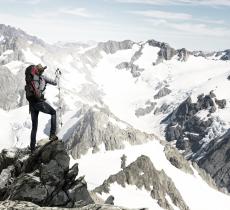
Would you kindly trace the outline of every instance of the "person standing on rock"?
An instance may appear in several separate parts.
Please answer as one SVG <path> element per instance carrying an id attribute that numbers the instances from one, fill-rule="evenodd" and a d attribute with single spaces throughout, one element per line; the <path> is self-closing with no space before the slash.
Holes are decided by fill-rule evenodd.
<path id="1" fill-rule="evenodd" d="M 45 100 L 44 95 L 45 88 L 47 83 L 53 85 L 57 86 L 57 82 L 48 78 L 43 75 L 42 75 L 47 66 L 44 66 L 44 67 L 40 64 L 37 65 L 31 65 L 26 68 L 25 75 L 26 85 L 25 87 L 26 97 L 29 102 L 29 110 L 31 115 L 32 125 L 31 135 L 30 148 L 32 153 L 35 149 L 36 141 L 36 136 L 38 124 L 38 116 L 39 112 L 41 112 L 52 115 L 51 116 L 51 126 L 49 139 L 52 141 L 58 140 L 58 137 L 56 135 L 56 113 L 55 109 L 50 106 Z"/>

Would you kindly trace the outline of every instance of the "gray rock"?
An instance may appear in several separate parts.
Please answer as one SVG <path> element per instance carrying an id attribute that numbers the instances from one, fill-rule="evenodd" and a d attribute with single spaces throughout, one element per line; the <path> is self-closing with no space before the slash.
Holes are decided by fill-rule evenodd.
<path id="1" fill-rule="evenodd" d="M 176 144 L 179 149 L 185 150 L 189 153 L 188 146 L 195 154 L 201 148 L 203 144 L 202 140 L 208 133 L 208 131 L 213 122 L 211 113 L 214 113 L 216 110 L 216 104 L 221 104 L 218 106 L 225 106 L 225 100 L 216 100 L 215 95 L 212 90 L 209 95 L 200 94 L 197 98 L 197 103 L 192 103 L 190 96 L 183 102 L 179 105 L 177 109 L 175 110 L 162 121 L 162 123 L 167 123 L 165 131 L 166 140 L 170 141 L 175 140 L 180 141 Z M 210 114 L 207 116 L 208 120 L 202 120 L 195 115 L 202 110 L 208 110 Z M 186 137 L 190 141 L 188 142 L 182 140 Z"/>
<path id="2" fill-rule="evenodd" d="M 190 151 L 191 149 L 191 145 L 187 139 L 183 138 L 184 139 L 180 139 L 176 141 L 176 145 L 177 149 L 181 150 Z"/>
<path id="3" fill-rule="evenodd" d="M 155 102 L 147 101 L 146 103 L 146 107 L 144 108 L 139 108 L 136 110 L 135 111 L 135 115 L 138 117 L 140 117 L 148 114 L 152 112 L 152 111 L 155 107 L 157 103 Z"/>
<path id="4" fill-rule="evenodd" d="M 146 139 L 152 139 L 152 137 L 156 137 L 152 134 L 148 134 L 135 129 L 130 125 L 114 116 L 108 109 L 95 106 L 96 107 L 90 107 L 81 110 L 82 115 L 83 117 L 74 126 L 73 133 L 67 137 L 70 137 L 66 141 L 67 147 L 71 152 L 73 158 L 78 158 L 82 155 L 87 153 L 87 151 L 91 148 L 97 152 L 99 145 L 104 144 L 106 150 L 120 149 L 124 148 L 124 142 L 128 142 L 133 145 L 137 144 L 141 144 L 147 141 Z"/>
<path id="5" fill-rule="evenodd" d="M 226 100 L 227 99 L 223 99 L 221 100 L 215 99 L 215 103 L 217 104 L 220 109 L 224 109 L 225 108 L 227 103 Z"/>
<path id="6" fill-rule="evenodd" d="M 129 71 L 130 71 L 134 78 L 135 77 L 139 77 L 141 75 L 140 71 L 141 72 L 145 70 L 143 68 L 139 68 L 139 66 L 132 63 L 124 62 L 121 63 L 116 66 L 117 69 L 125 69 Z"/>
<path id="7" fill-rule="evenodd" d="M 177 126 L 172 125 L 174 126 L 168 126 L 167 130 L 166 131 L 166 137 L 167 141 L 179 140 L 181 137 L 182 139 L 183 131 L 180 125 L 175 125 Z"/>
<path id="8" fill-rule="evenodd" d="M 8 192 L 10 201 L 11 200 L 17 200 L 28 201 L 32 201 L 37 204 L 42 204 L 45 199 L 46 199 L 47 195 L 47 191 L 44 185 L 41 183 L 39 178 L 33 175 L 29 174 L 22 174 L 22 175 L 18 177 L 10 187 Z"/>
<path id="9" fill-rule="evenodd" d="M 167 193 L 174 204 L 179 208 L 183 210 L 185 209 L 189 209 L 183 200 L 179 192 L 170 178 L 166 175 L 164 171 L 157 171 L 153 165 L 150 159 L 146 156 L 142 155 L 139 158 L 124 169 L 116 174 L 112 175 L 100 186 L 94 189 L 93 191 L 101 194 L 102 192 L 109 193 L 110 191 L 110 185 L 116 182 L 118 184 L 124 187 L 128 185 L 134 185 L 143 190 L 144 189 L 150 192 L 150 196 L 158 201 L 158 203 L 162 208 L 172 210 L 173 208 L 168 202 L 165 197 Z"/>
<path id="10" fill-rule="evenodd" d="M 106 199 L 105 204 L 115 205 L 114 204 L 114 198 L 115 200 L 114 196 L 110 195 L 112 196 L 110 196 Z"/>
<path id="11" fill-rule="evenodd" d="M 206 155 L 198 161 L 198 165 L 202 168 L 208 173 L 209 173 L 216 183 L 219 188 L 226 188 L 230 193 L 230 176 L 229 172 L 230 168 L 230 140 L 229 142 L 230 134 L 229 130 L 226 134 L 218 139 L 213 139 L 206 151 Z"/>
<path id="12" fill-rule="evenodd" d="M 192 168 L 191 168 L 189 163 L 183 156 L 183 155 L 178 152 L 178 150 L 169 144 L 167 144 L 164 149 L 165 154 L 166 158 L 170 161 L 172 165 L 179 169 L 183 170 L 185 172 L 190 174 L 194 174 Z"/>
<path id="13" fill-rule="evenodd" d="M 161 89 L 160 89 L 156 95 L 154 95 L 154 99 L 158 99 L 170 94 L 172 91 L 166 87 L 165 87 Z"/>
<path id="14" fill-rule="evenodd" d="M 71 208 L 56 207 L 41 207 L 33 203 L 24 201 L 12 201 L 8 200 L 6 201 L 0 202 L 0 209 L 19 210 L 68 210 Z M 72 208 L 70 209 L 73 210 L 112 210 L 148 210 L 146 209 L 129 209 L 122 207 L 113 206 L 106 204 L 102 205 L 98 204 L 91 204 L 81 208 Z"/>
<path id="15" fill-rule="evenodd" d="M 230 60 L 230 49 L 227 50 L 226 51 L 225 49 L 224 54 L 220 59 L 226 61 L 226 60 Z"/>
<path id="16" fill-rule="evenodd" d="M 156 109 L 154 111 L 154 115 L 160 114 L 161 113 L 166 114 L 167 113 L 170 106 L 169 104 L 163 103 L 160 107 L 156 107 Z"/>
<path id="17" fill-rule="evenodd" d="M 167 44 L 166 43 L 158 42 L 154 40 L 150 40 L 146 42 L 151 46 L 158 47 L 160 48 L 160 50 L 158 54 L 158 59 L 157 64 L 160 60 L 164 59 L 165 60 L 170 60 L 175 54 L 176 56 L 176 50 L 172 48 Z"/>
<path id="18" fill-rule="evenodd" d="M 42 183 L 46 185 L 57 185 L 61 183 L 64 178 L 65 172 L 59 165 L 57 161 L 53 160 L 52 160 L 47 164 L 42 164 L 41 166 L 40 173 L 41 173 L 40 175 Z"/>
<path id="19" fill-rule="evenodd" d="M 188 60 L 190 52 L 184 48 L 177 50 L 178 56 L 178 60 L 181 61 L 186 62 Z"/>
<path id="20" fill-rule="evenodd" d="M 53 142 L 49 142 L 44 145 L 37 148 L 33 155 L 28 156 L 29 151 L 26 149 L 18 149 L 15 153 L 5 150 L 0 155 L 2 157 L 3 167 L 8 167 L 4 169 L 0 175 L 1 179 L 0 186 L 0 199 L 3 200 L 7 199 L 14 200 L 29 201 L 42 206 L 56 206 L 69 207 L 80 206 L 75 202 L 81 202 L 81 206 L 83 206 L 94 203 L 87 189 L 87 185 L 83 177 L 76 179 L 78 172 L 78 164 L 73 165 L 73 167 L 69 170 L 69 156 L 62 141 L 54 141 Z M 6 157 L 11 159 L 7 161 Z"/>
<path id="21" fill-rule="evenodd" d="M 18 80 L 20 79 L 16 77 L 18 76 L 13 75 L 7 67 L 4 67 L 0 66 L 0 98 L 4 100 L 0 100 L 0 108 L 5 109 L 3 110 L 8 110 L 19 107 L 19 105 L 23 105 L 24 104 L 23 100 L 24 92 L 24 87 L 23 85 L 24 79 L 22 80 Z"/>

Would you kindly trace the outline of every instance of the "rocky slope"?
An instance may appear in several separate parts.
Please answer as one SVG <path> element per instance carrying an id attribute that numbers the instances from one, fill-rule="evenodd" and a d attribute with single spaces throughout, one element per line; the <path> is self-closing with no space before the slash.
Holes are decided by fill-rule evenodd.
<path id="1" fill-rule="evenodd" d="M 189 209 L 181 196 L 179 192 L 176 188 L 172 180 L 166 175 L 164 171 L 157 171 L 150 159 L 146 156 L 142 155 L 135 161 L 126 167 L 123 168 L 123 170 L 116 174 L 112 175 L 106 180 L 104 182 L 101 186 L 97 187 L 94 191 L 100 194 L 105 193 L 110 193 L 110 185 L 114 184 L 115 182 L 125 188 L 127 184 L 128 185 L 133 185 L 140 189 L 144 188 L 149 194 L 152 198 L 157 200 L 159 206 L 160 206 L 164 209 L 172 210 L 174 209 L 170 204 L 166 198 L 166 194 L 170 197 L 175 206 L 182 210 L 187 210 Z"/>
<path id="2" fill-rule="evenodd" d="M 98 152 L 102 146 L 106 150 L 113 150 L 125 148 L 125 144 L 135 145 L 136 144 L 142 144 L 146 142 L 151 139 L 156 138 L 156 136 L 152 134 L 148 134 L 140 131 L 132 127 L 132 126 L 116 117 L 115 115 L 110 112 L 108 108 L 103 108 L 95 106 L 93 107 L 89 107 L 85 106 L 76 113 L 75 117 L 80 119 L 67 131 L 63 137 L 67 144 L 67 147 L 71 152 L 72 157 L 76 159 L 85 154 L 91 149 L 93 153 Z"/>
<path id="3" fill-rule="evenodd" d="M 230 193 L 229 176 L 230 162 L 228 156 L 228 144 L 229 130 L 223 136 L 219 136 L 219 131 L 214 129 L 216 128 L 212 125 L 224 123 L 220 121 L 214 116 L 211 114 L 216 112 L 217 108 L 224 109 L 226 105 L 226 99 L 218 100 L 212 90 L 209 95 L 199 95 L 197 98 L 197 102 L 192 102 L 191 98 L 187 98 L 184 102 L 179 105 L 177 109 L 164 119 L 162 122 L 167 124 L 166 129 L 166 139 L 169 141 L 176 141 L 176 146 L 178 149 L 183 151 L 187 158 L 192 160 L 198 163 L 198 165 L 211 175 L 214 179 L 219 188 L 226 188 Z"/>
<path id="4" fill-rule="evenodd" d="M 80 177 L 76 178 L 78 174 L 78 164 L 75 164 L 69 169 L 69 157 L 62 142 L 58 141 L 54 142 L 48 142 L 43 145 L 38 147 L 36 151 L 31 156 L 29 151 L 25 149 L 3 150 L 0 156 L 1 165 L 0 172 L 0 209 L 51 209 L 69 209 L 69 208 L 78 210 L 111 209 L 126 209 L 104 204 L 95 204 L 95 203 L 87 189 L 87 184 L 84 179 L 84 177 Z"/>

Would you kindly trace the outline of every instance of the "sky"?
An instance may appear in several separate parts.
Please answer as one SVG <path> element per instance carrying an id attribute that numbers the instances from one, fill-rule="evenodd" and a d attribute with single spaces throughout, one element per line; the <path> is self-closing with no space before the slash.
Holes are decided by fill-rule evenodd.
<path id="1" fill-rule="evenodd" d="M 230 49 L 230 0 L 0 0 L 0 23 L 13 26 L 21 29 L 30 34 L 38 37 L 49 43 L 54 43 L 58 41 L 69 42 L 95 40 L 93 41 L 122 40 L 129 39 L 135 41 L 146 41 L 150 39 L 165 42 L 176 48 L 186 48 L 190 50 L 203 50 L 208 51 Z"/>

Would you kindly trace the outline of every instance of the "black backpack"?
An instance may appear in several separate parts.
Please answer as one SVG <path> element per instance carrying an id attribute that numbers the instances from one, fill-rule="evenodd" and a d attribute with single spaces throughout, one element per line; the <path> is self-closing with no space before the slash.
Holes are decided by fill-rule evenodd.
<path id="1" fill-rule="evenodd" d="M 32 69 L 34 66 L 35 65 L 31 65 L 27 67 L 25 71 L 25 79 L 26 83 L 25 88 L 26 97 L 28 101 L 31 101 L 36 98 L 35 91 L 32 85 L 33 77 L 32 73 Z"/>

